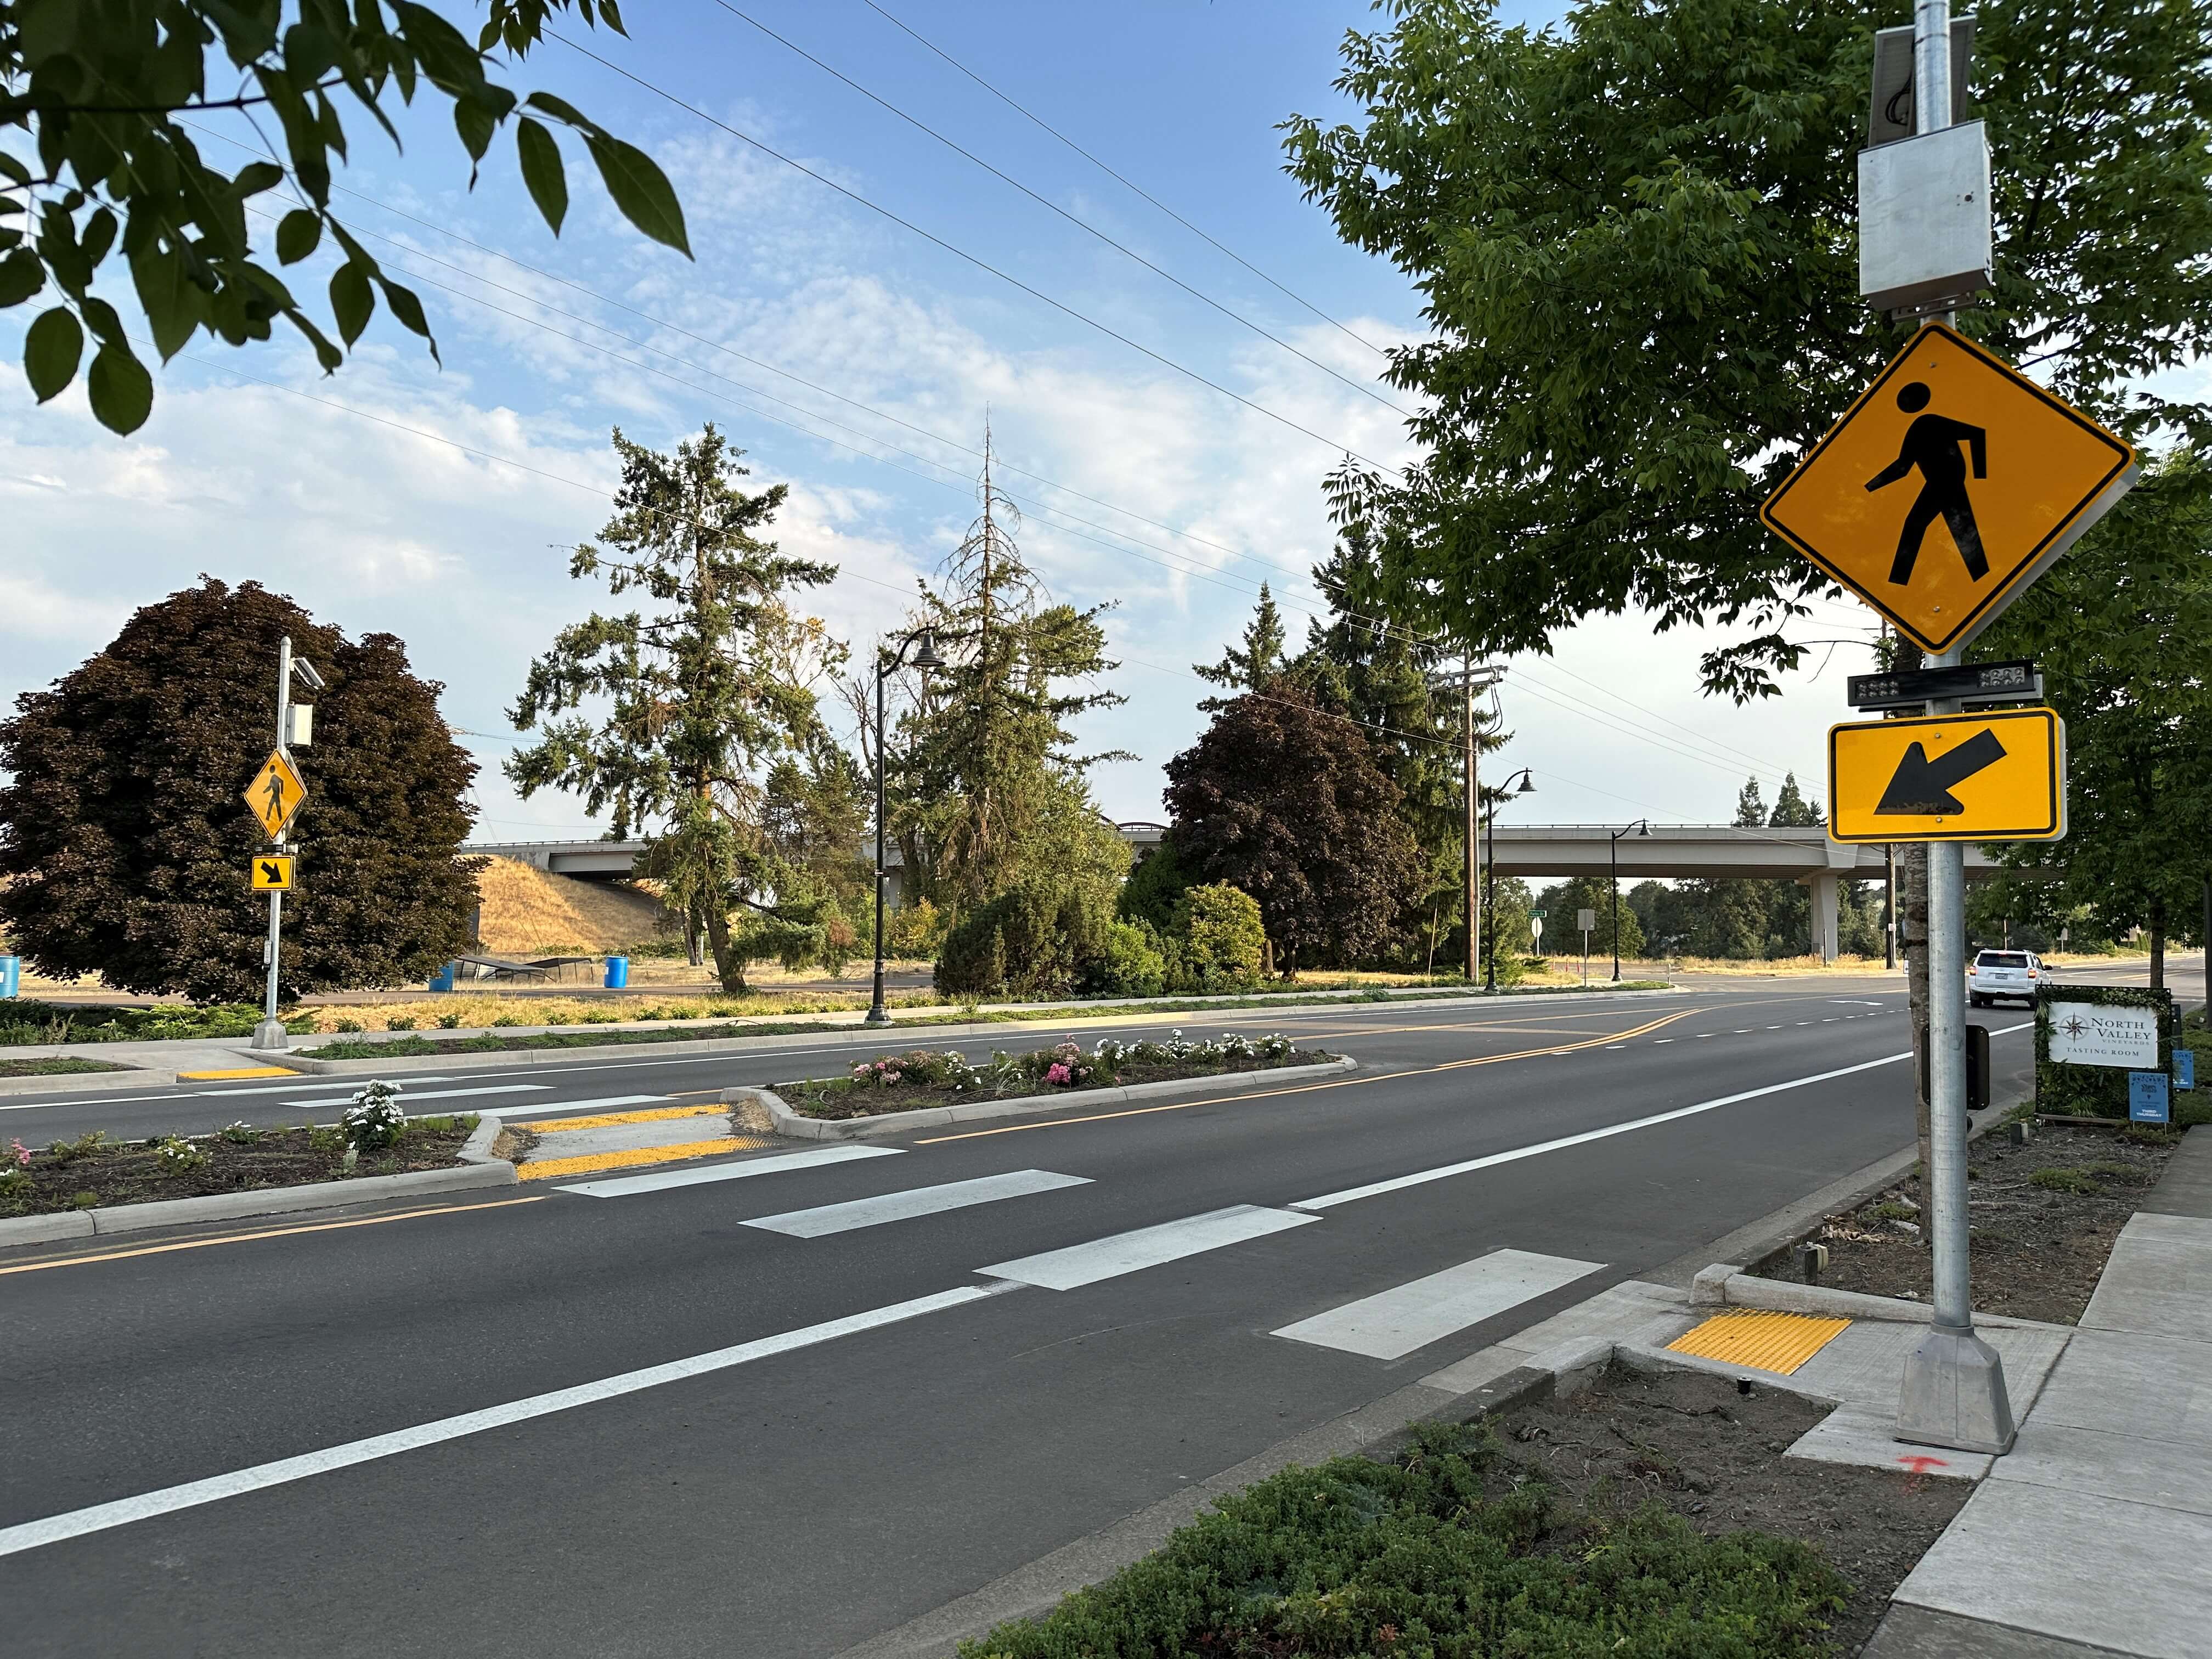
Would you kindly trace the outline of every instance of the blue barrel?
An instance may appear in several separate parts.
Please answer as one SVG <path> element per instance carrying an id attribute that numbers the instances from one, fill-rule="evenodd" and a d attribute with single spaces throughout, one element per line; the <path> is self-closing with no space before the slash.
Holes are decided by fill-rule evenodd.
<path id="1" fill-rule="evenodd" d="M 13 955 L 0 955 L 0 1000 L 12 1000 L 19 996 L 21 963 L 20 957 Z"/>
<path id="2" fill-rule="evenodd" d="M 428 989 L 432 992 L 451 992 L 454 989 L 459 963 L 454 961 L 449 961 L 433 975 L 428 981 Z"/>
<path id="3" fill-rule="evenodd" d="M 622 956 L 610 956 L 605 959 L 605 988 L 611 989 L 627 988 L 629 958 Z"/>

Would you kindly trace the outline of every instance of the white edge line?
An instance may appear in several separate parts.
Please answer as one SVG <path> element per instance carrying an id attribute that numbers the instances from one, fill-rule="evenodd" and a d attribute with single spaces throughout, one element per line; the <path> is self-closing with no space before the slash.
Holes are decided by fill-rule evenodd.
<path id="1" fill-rule="evenodd" d="M 1288 1208 L 1316 1211 L 1622 1134 L 1749 1100 L 1850 1075 L 1911 1059 L 1910 1053 L 1896 1054 L 1836 1070 L 1765 1086 L 1576 1134 L 1291 1203 Z"/>
<path id="2" fill-rule="evenodd" d="M 1763 1097 L 1831 1080 L 1910 1059 L 1907 1053 L 1765 1086 L 1607 1127 L 1378 1182 L 1291 1202 L 1285 1207 L 1297 1210 L 1316 1211 L 1619 1135 Z M 2033 1027 L 2033 1021 L 1991 1031 L 1992 1037 L 2017 1033 Z"/>
<path id="3" fill-rule="evenodd" d="M 977 1301 L 1016 1288 L 1011 1282 L 983 1286 L 963 1286 L 682 1359 L 198 1480 L 0 1529 L 0 1556 L 9 1555 L 637 1392 Z"/>

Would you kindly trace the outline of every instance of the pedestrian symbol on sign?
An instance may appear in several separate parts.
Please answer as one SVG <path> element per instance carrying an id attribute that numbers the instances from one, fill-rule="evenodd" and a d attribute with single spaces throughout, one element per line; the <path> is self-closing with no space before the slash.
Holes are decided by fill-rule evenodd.
<path id="1" fill-rule="evenodd" d="M 1915 380 L 1901 388 L 1895 401 L 1900 410 L 1917 416 L 1907 429 L 1896 459 L 1866 483 L 1868 492 L 1883 489 L 1917 469 L 1923 485 L 1905 520 L 1887 580 L 1893 586 L 1909 585 L 1927 531 L 1939 516 L 1944 520 L 1970 576 L 1978 582 L 1988 575 L 1989 568 L 1966 483 L 1966 463 L 1960 450 L 1962 443 L 1971 448 L 1973 477 L 1987 478 L 1986 430 L 1926 410 L 1933 395 L 1926 383 Z"/>

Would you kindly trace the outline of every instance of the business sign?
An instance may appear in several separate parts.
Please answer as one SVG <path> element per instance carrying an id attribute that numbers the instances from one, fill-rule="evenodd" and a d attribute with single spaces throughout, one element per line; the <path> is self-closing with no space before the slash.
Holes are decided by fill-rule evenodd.
<path id="1" fill-rule="evenodd" d="M 2170 1121 L 2170 1097 L 2167 1078 L 2164 1073 L 2153 1072 L 2132 1072 L 2129 1074 L 2130 1117 L 2131 1121 L 2164 1124 Z"/>
<path id="2" fill-rule="evenodd" d="M 2194 1051 L 2189 1048 L 2177 1046 L 2172 1052 L 2172 1073 L 2174 1086 L 2177 1090 L 2190 1091 L 2195 1090 L 2194 1063 Z"/>
<path id="3" fill-rule="evenodd" d="M 1838 725 L 1830 731 L 1829 834 L 1841 842 L 2056 840 L 2066 833 L 2064 726 L 2057 713 L 2046 708 Z"/>
<path id="4" fill-rule="evenodd" d="M 2160 1015 L 2158 1008 L 2055 1000 L 2050 1006 L 2049 1059 L 2055 1062 L 2118 1067 L 2137 1071 L 2155 1071 L 2158 1064 Z"/>
<path id="5" fill-rule="evenodd" d="M 1929 653 L 1963 647 L 2132 485 L 2138 465 L 2131 446 L 1947 325 L 1931 322 L 1915 336 L 1760 509 L 1766 526 Z"/>

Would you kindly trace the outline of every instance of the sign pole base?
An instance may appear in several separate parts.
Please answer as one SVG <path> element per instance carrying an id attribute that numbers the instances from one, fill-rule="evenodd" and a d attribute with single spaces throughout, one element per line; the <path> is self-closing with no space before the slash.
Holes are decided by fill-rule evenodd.
<path id="1" fill-rule="evenodd" d="M 257 1023 L 250 1045 L 256 1049 L 284 1050 L 288 1046 L 288 1033 L 282 1020 L 270 1018 Z"/>
<path id="2" fill-rule="evenodd" d="M 1970 1452 L 2004 1455 L 2012 1449 L 2016 1431 L 1999 1355 L 1971 1331 L 1936 1325 L 1905 1360 L 1895 1439 Z"/>

